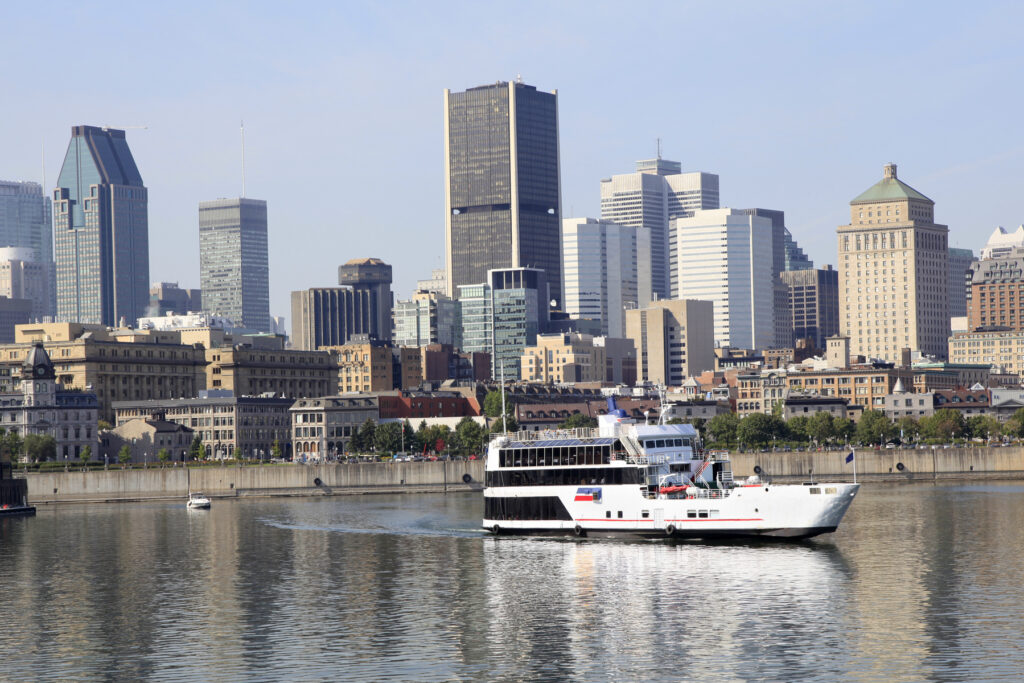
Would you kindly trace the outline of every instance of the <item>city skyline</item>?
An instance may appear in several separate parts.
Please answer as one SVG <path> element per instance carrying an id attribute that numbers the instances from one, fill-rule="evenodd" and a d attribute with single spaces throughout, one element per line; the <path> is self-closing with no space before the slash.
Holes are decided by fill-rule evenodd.
<path id="1" fill-rule="evenodd" d="M 395 293 L 403 298 L 443 260 L 442 92 L 521 76 L 542 90 L 558 90 L 563 216 L 599 215 L 599 178 L 631 171 L 636 160 L 653 157 L 660 137 L 664 156 L 723 177 L 722 206 L 768 206 L 784 210 L 792 234 L 818 265 L 835 262 L 833 227 L 842 222 L 847 193 L 891 160 L 941 204 L 953 247 L 979 248 L 973 236 L 1024 222 L 1011 189 L 1024 172 L 1024 138 L 1013 120 L 1018 95 L 1003 88 L 1020 72 L 1022 57 L 1012 52 L 1012 28 L 1024 10 L 1010 3 L 964 14 L 953 5 L 933 4 L 925 16 L 909 8 L 875 4 L 854 8 L 795 3 L 782 7 L 659 6 L 665 20 L 652 25 L 645 14 L 621 15 L 611 5 L 564 4 L 548 10 L 544 27 L 532 25 L 524 11 L 507 17 L 508 35 L 441 45 L 432 38 L 442 19 L 427 7 L 332 9 L 291 16 L 256 7 L 246 15 L 247 30 L 226 36 L 212 29 L 235 15 L 229 8 L 195 8 L 178 16 L 147 7 L 135 16 L 80 17 L 74 28 L 51 25 L 35 8 L 11 6 L 0 54 L 19 64 L 28 53 L 41 55 L 11 77 L 7 95 L 34 105 L 11 110 L 1 178 L 41 181 L 40 147 L 45 145 L 47 195 L 52 190 L 69 126 L 84 123 L 122 127 L 150 189 L 151 279 L 199 285 L 197 201 L 238 194 L 241 187 L 240 119 L 245 119 L 248 191 L 270 204 L 271 313 L 287 316 L 289 291 L 330 284 L 336 262 L 373 255 L 395 265 Z M 121 79 L 59 93 L 48 86 L 45 74 L 70 58 L 71 45 L 96 61 L 113 58 L 113 45 L 59 39 L 74 30 L 108 35 L 130 21 L 162 30 L 119 31 L 118 53 L 134 53 Z M 722 55 L 700 31 L 684 46 L 673 36 L 683 17 L 688 25 L 728 23 L 731 41 L 750 47 Z M 873 74 L 898 64 L 927 96 L 906 98 L 903 84 L 874 85 Z M 691 95 L 723 88 L 746 94 L 743 106 L 696 104 Z M 462 4 L 457 27 L 493 20 L 496 11 Z M 613 48 L 614 40 L 642 38 L 653 49 L 631 56 Z M 407 211 L 388 211 L 395 186 L 383 177 L 396 177 Z M 41 54 L 27 37 L 43 30 L 55 38 Z M 301 247 L 330 233 L 330 247 L 309 255 Z M 610 78 L 618 78 L 622 102 L 609 102 L 605 91 Z M 706 69 L 679 71 L 675 65 L 688 59 L 705 59 Z M 169 37 L 177 32 L 190 35 L 184 55 Z M 993 91 L 1005 95 L 994 107 L 980 108 Z M 361 92 L 358 103 L 333 91 Z M 222 83 L 225 72 L 239 77 Z"/>

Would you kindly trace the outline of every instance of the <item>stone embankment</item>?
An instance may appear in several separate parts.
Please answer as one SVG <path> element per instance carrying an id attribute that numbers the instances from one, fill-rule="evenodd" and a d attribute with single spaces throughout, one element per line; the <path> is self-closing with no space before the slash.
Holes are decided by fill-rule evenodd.
<path id="1" fill-rule="evenodd" d="M 943 479 L 1007 479 L 1024 478 L 1024 446 L 993 448 L 947 448 L 907 450 L 895 449 L 878 450 L 856 449 L 855 454 L 858 481 L 897 481 Z M 841 480 L 853 480 L 854 465 L 845 463 L 849 450 L 848 451 L 740 453 L 731 455 L 735 478 L 746 477 L 755 473 L 755 466 L 761 468 L 762 476 L 778 482 L 834 479 Z"/>
<path id="2" fill-rule="evenodd" d="M 189 491 L 200 491 L 214 498 L 252 496 L 335 495 L 377 493 L 467 491 L 483 481 L 483 461 L 429 462 L 212 467 L 175 467 L 123 470 L 115 468 L 85 472 L 75 470 L 26 474 L 29 501 L 34 505 L 69 502 L 110 502 L 185 498 Z M 472 479 L 472 485 L 462 481 L 467 473 Z"/>

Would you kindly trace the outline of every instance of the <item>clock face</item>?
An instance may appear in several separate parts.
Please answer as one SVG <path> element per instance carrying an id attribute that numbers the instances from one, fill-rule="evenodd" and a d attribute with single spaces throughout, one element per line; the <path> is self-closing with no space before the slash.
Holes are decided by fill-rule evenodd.
<path id="1" fill-rule="evenodd" d="M 39 367 L 35 368 L 34 373 L 37 377 L 43 377 L 46 373 L 46 371 L 44 367 Z"/>

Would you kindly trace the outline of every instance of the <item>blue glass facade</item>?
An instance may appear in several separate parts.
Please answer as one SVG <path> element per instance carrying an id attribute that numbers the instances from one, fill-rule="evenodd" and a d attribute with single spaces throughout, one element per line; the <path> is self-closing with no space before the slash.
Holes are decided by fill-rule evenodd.
<path id="1" fill-rule="evenodd" d="M 53 197 L 54 238 L 57 279 L 57 319 L 61 321 L 116 325 L 122 320 L 132 325 L 145 314 L 149 296 L 148 194 L 126 142 L 124 131 L 86 126 L 75 126 Z"/>

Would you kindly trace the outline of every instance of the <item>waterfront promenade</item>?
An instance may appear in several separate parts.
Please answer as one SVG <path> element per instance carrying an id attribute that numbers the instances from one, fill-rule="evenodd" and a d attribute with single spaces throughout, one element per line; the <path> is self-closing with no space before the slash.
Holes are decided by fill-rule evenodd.
<path id="1" fill-rule="evenodd" d="M 467 473 L 477 485 L 483 482 L 484 462 L 470 461 L 298 465 L 163 467 L 80 471 L 71 466 L 68 471 L 27 473 L 29 498 L 33 504 L 76 502 L 109 502 L 184 498 L 190 490 L 203 492 L 213 497 L 314 495 L 353 495 L 371 493 L 423 493 L 473 490 L 462 479 Z M 959 448 L 916 450 L 858 450 L 855 457 L 859 482 L 942 479 L 1024 478 L 1024 446 L 1000 448 Z M 763 477 L 779 482 L 818 480 L 853 480 L 853 466 L 845 463 L 846 450 L 813 452 L 736 453 L 732 456 L 735 477 L 749 477 L 759 466 Z"/>

